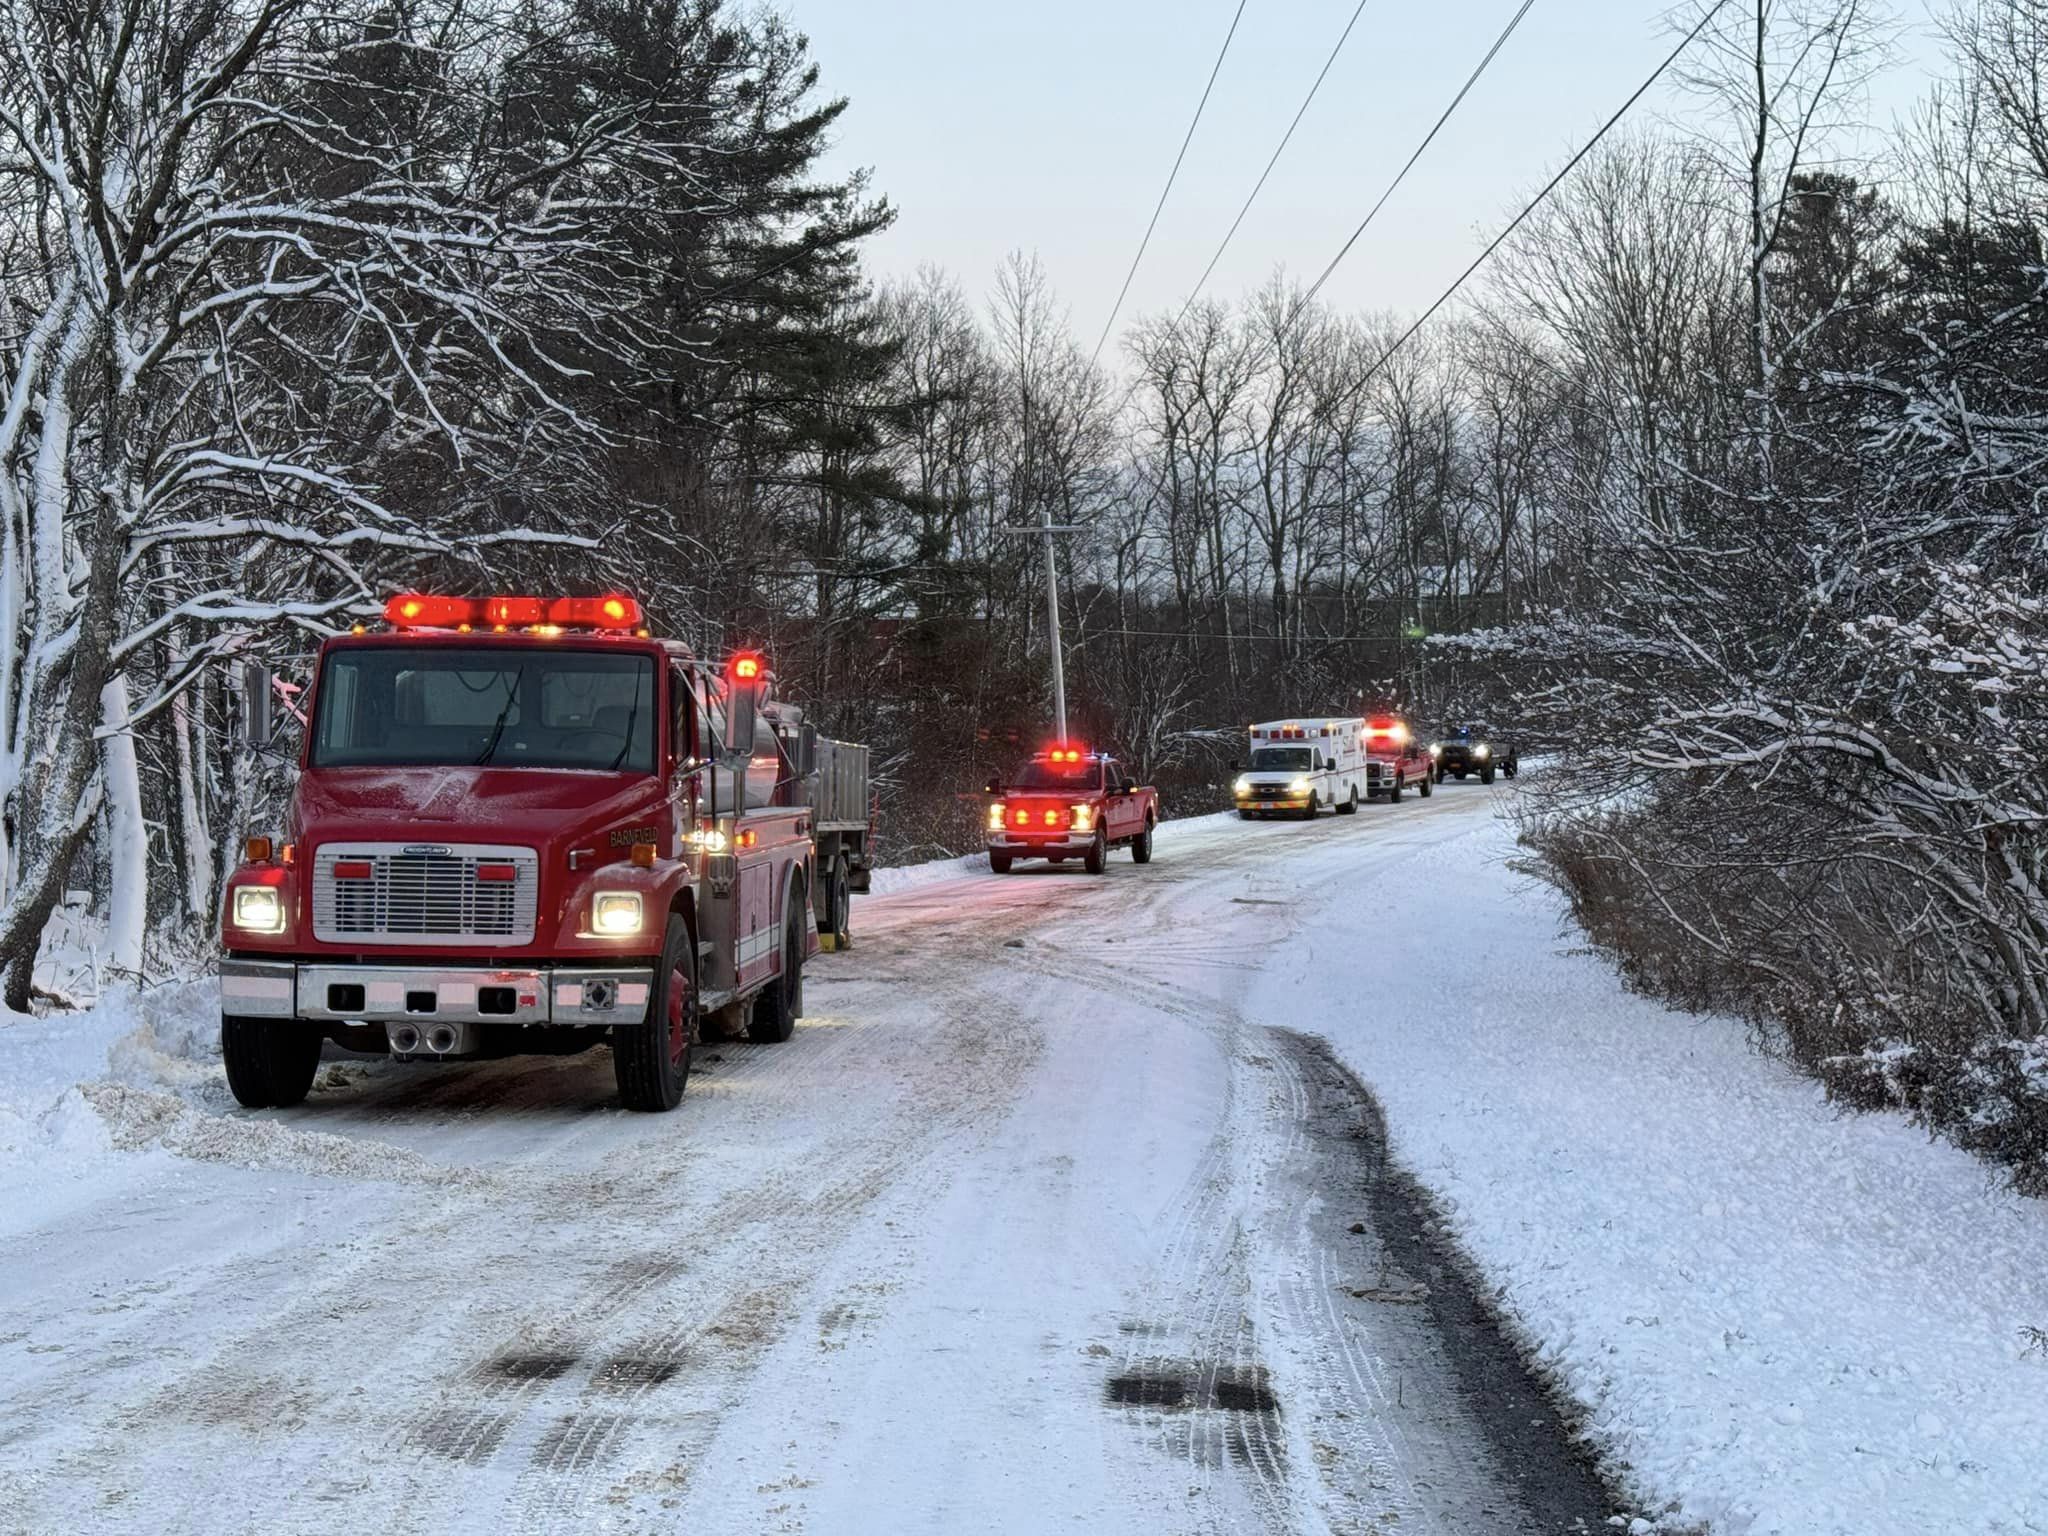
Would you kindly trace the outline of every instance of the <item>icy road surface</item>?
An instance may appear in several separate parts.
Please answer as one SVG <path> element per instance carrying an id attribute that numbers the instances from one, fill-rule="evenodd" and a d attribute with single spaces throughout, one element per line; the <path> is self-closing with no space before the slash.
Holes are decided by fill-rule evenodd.
<path id="1" fill-rule="evenodd" d="M 98 1087 L 89 1094 L 135 1168 L 0 1244 L 0 1529 L 141 1531 L 1388 1532 L 1507 1536 L 1600 1527 L 1609 1508 L 1518 1371 L 1437 1262 L 1399 1184 L 1386 1184 L 1370 1104 L 1313 1037 L 1328 1021 L 1253 1016 L 1246 1004 L 1267 966 L 1288 967 L 1296 895 L 1357 913 L 1362 945 L 1388 920 L 1370 912 L 1434 841 L 1491 816 L 1485 791 L 1448 792 L 1309 826 L 1210 820 L 1169 828 L 1149 869 L 1118 856 L 1108 876 L 963 874 L 857 904 L 858 948 L 812 963 L 804 1026 L 790 1045 L 707 1047 L 677 1114 L 644 1118 L 614 1109 L 608 1054 L 439 1068 L 341 1064 L 302 1110 L 247 1116 L 203 1073 L 177 1093 Z"/>

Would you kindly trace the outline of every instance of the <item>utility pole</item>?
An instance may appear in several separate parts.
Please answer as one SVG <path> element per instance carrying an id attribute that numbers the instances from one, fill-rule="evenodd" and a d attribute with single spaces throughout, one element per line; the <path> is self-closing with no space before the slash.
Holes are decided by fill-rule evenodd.
<path id="1" fill-rule="evenodd" d="M 1053 524 L 1048 506 L 1041 506 L 1041 523 L 1036 526 L 1003 526 L 996 531 L 1004 534 L 1043 538 L 1046 576 L 1046 601 L 1057 739 L 1063 742 L 1068 739 L 1068 722 L 1064 683 L 1063 649 L 1057 587 L 1057 567 L 1054 538 L 1060 535 L 1084 532 L 1086 526 L 1075 524 Z"/>

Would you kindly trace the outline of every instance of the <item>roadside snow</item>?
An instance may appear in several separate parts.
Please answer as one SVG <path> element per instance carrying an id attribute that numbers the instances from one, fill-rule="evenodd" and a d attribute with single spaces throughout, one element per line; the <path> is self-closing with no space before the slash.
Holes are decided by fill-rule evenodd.
<path id="1" fill-rule="evenodd" d="M 1657 1529 L 1711 1528 L 1716 1536 L 1915 1536 L 2048 1531 L 2048 1357 L 2028 1330 L 2048 1327 L 2048 1207 L 2007 1194 L 1987 1167 L 1890 1116 L 1840 1115 L 1812 1082 L 1751 1050 L 1740 1023 L 1677 1013 L 1627 992 L 1604 961 L 1576 948 L 1563 902 L 1531 880 L 1503 873 L 1511 835 L 1497 825 L 1418 853 L 1397 887 L 1405 920 L 1373 919 L 1367 940 L 1354 896 L 1317 905 L 1254 999 L 1258 1017 L 1322 1031 L 1383 1102 L 1396 1155 L 1435 1195 L 1514 1327 L 1585 1412 L 1590 1440 L 1665 1512 Z"/>

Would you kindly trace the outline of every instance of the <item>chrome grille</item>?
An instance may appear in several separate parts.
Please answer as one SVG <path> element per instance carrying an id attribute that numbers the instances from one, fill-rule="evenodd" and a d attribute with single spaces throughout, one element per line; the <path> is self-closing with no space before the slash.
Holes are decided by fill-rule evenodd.
<path id="1" fill-rule="evenodd" d="M 323 845 L 315 855 L 313 877 L 314 936 L 322 942 L 370 941 L 395 944 L 530 943 L 534 935 L 538 879 L 538 858 L 532 849 L 500 846 L 367 843 Z M 508 881 L 479 880 L 479 865 L 510 865 L 515 877 Z M 340 879 L 336 867 L 345 863 L 368 865 L 371 877 Z"/>

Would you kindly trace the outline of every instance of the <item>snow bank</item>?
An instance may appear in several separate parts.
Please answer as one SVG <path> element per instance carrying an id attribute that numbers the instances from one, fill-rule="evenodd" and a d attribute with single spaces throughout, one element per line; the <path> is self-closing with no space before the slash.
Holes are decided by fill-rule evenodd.
<path id="1" fill-rule="evenodd" d="M 2048 1531 L 2048 1353 L 2030 1330 L 2048 1328 L 2048 1206 L 2012 1197 L 1985 1166 L 1892 1117 L 1838 1114 L 1812 1082 L 1753 1052 L 1739 1023 L 1685 1015 L 1627 993 L 1605 963 L 1572 945 L 1562 901 L 1530 880 L 1502 880 L 1509 834 L 1498 826 L 1418 855 L 1405 886 L 1423 921 L 1376 924 L 1362 945 L 1356 912 L 1334 904 L 1306 920 L 1294 963 L 1268 976 L 1256 1004 L 1268 1019 L 1323 1017 L 1332 1043 L 1383 1100 L 1396 1153 L 1435 1195 L 1528 1346 L 1586 1412 L 1586 1434 L 1662 1514 L 1657 1529 L 1711 1528 L 1715 1536 L 1965 1536 Z"/>

